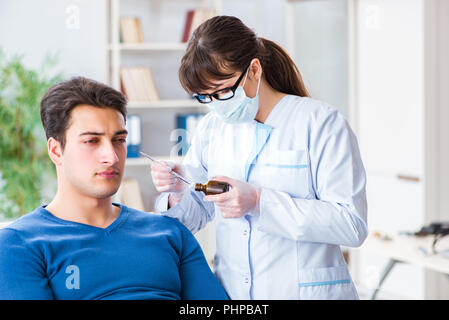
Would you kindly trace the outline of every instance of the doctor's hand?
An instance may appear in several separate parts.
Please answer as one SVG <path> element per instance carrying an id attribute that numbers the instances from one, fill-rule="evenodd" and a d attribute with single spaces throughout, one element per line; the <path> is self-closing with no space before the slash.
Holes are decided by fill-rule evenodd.
<path id="1" fill-rule="evenodd" d="M 229 184 L 232 188 L 230 191 L 215 195 L 208 195 L 204 197 L 204 201 L 213 201 L 220 209 L 224 218 L 238 218 L 243 216 L 253 210 L 259 211 L 260 188 L 257 188 L 248 183 L 226 177 L 216 177 L 210 180 L 225 182 Z"/>
<path id="2" fill-rule="evenodd" d="M 170 172 L 172 170 L 182 175 L 183 176 L 182 167 L 173 163 L 167 162 L 163 162 L 163 164 L 155 162 L 152 162 L 151 167 L 151 173 L 153 182 L 158 192 L 170 192 L 169 199 L 170 207 L 179 202 L 182 198 L 183 191 L 186 189 L 186 184 L 176 177 Z"/>

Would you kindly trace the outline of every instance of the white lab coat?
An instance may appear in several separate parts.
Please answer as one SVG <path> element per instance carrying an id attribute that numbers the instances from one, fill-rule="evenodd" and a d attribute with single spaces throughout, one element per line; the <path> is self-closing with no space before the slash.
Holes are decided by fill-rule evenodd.
<path id="1" fill-rule="evenodd" d="M 226 124 L 213 113 L 208 113 L 199 124 L 190 148 L 184 160 L 190 179 L 196 182 L 204 183 L 216 176 L 225 176 L 250 183 L 261 188 L 260 213 L 252 212 L 241 218 L 225 219 L 213 203 L 202 201 L 203 193 L 189 192 L 187 197 L 192 199 L 182 210 L 167 210 L 164 214 L 177 218 L 195 233 L 216 217 L 216 254 L 214 260 L 214 272 L 231 299 L 359 299 L 341 251 L 340 246 L 358 247 L 362 244 L 367 235 L 367 207 L 365 190 L 366 178 L 356 138 L 343 116 L 332 106 L 310 98 L 288 95 L 277 104 L 264 123 Z M 158 198 L 157 209 L 163 211 L 167 209 L 167 193 Z"/>

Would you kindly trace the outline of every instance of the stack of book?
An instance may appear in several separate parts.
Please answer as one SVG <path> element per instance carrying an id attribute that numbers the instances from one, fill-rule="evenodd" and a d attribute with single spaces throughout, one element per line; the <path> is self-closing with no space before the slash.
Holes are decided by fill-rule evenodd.
<path id="1" fill-rule="evenodd" d="M 139 18 L 133 17 L 120 17 L 120 34 L 121 42 L 126 43 L 141 43 L 144 41 L 143 38 L 141 23 Z"/>
<path id="2" fill-rule="evenodd" d="M 125 67 L 121 67 L 120 74 L 121 85 L 121 89 L 129 101 L 136 102 L 154 102 L 159 101 L 159 97 L 149 68 L 141 66 L 129 66 Z"/>
<path id="3" fill-rule="evenodd" d="M 211 18 L 217 14 L 216 10 L 214 9 L 198 8 L 200 9 L 191 10 L 187 11 L 184 29 L 181 42 L 188 42 L 194 30 L 202 23 L 210 18 Z"/>

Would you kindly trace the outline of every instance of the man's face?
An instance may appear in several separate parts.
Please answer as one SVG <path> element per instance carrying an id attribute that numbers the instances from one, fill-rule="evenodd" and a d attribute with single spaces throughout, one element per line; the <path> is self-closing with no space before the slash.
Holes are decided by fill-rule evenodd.
<path id="1" fill-rule="evenodd" d="M 120 112 L 111 108 L 102 108 L 86 105 L 79 105 L 72 110 L 68 128 L 66 132 L 66 144 L 63 152 L 61 169 L 65 184 L 71 185 L 72 189 L 82 194 L 93 198 L 102 199 L 112 196 L 116 193 L 121 183 L 127 151 L 126 141 L 127 133 L 123 116 Z"/>

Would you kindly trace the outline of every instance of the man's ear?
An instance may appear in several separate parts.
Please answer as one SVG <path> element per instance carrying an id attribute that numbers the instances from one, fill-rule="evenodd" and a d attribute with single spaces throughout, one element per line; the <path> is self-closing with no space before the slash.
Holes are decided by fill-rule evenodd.
<path id="1" fill-rule="evenodd" d="M 48 152 L 48 154 L 52 162 L 57 166 L 62 164 L 62 150 L 61 143 L 52 137 L 50 137 L 47 142 Z"/>

